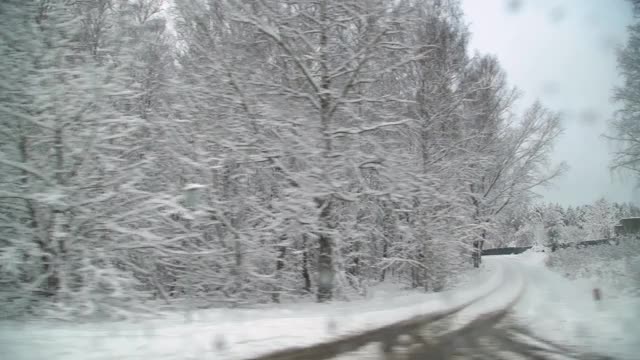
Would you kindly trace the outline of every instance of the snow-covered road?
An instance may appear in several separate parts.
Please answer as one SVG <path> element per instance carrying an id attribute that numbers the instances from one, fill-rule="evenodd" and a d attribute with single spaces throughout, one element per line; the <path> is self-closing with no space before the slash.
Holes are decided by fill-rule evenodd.
<path id="1" fill-rule="evenodd" d="M 640 299 L 604 291 L 602 299 L 598 302 L 593 299 L 592 293 L 594 288 L 605 289 L 607 285 L 607 279 L 589 280 L 570 280 L 544 266 L 545 257 L 541 254 L 524 254 L 515 256 L 500 256 L 486 257 L 485 262 L 489 267 L 499 263 L 512 263 L 525 273 L 527 282 L 524 295 L 515 307 L 515 314 L 518 319 L 538 334 L 558 343 L 575 346 L 582 350 L 608 355 L 619 359 L 636 360 L 640 359 Z"/>
<path id="2" fill-rule="evenodd" d="M 328 304 L 293 304 L 250 309 L 220 310 L 200 310 L 186 317 L 182 314 L 169 314 L 156 320 L 82 324 L 65 324 L 50 322 L 17 323 L 13 322 L 0 322 L 0 358 L 16 360 L 111 359 L 241 359 L 289 346 L 300 346 L 330 339 L 434 311 L 446 309 L 489 293 L 488 297 L 464 311 L 470 318 L 482 312 L 498 309 L 516 297 L 524 287 L 524 292 L 515 308 L 516 318 L 539 334 L 557 342 L 579 346 L 584 349 L 617 356 L 623 359 L 637 360 L 640 347 L 640 301 L 627 298 L 608 298 L 606 293 L 602 302 L 596 304 L 590 295 L 594 284 L 569 280 L 546 268 L 542 254 L 529 253 L 516 256 L 486 257 L 483 268 L 468 280 L 463 288 L 440 294 L 422 294 L 390 291 L 367 300 Z"/>
<path id="3" fill-rule="evenodd" d="M 436 294 L 412 293 L 395 289 L 379 289 L 372 299 L 326 304 L 285 304 L 263 308 L 241 309 L 200 310 L 187 314 L 173 313 L 154 320 L 80 324 L 72 324 L 48 321 L 28 323 L 0 322 L 0 346 L 7 359 L 26 360 L 46 359 L 50 360 L 133 359 L 242 359 L 287 347 L 308 345 L 427 313 L 450 308 L 487 294 L 496 294 L 496 289 L 503 290 L 505 272 L 488 270 L 475 274 L 462 289 Z"/>

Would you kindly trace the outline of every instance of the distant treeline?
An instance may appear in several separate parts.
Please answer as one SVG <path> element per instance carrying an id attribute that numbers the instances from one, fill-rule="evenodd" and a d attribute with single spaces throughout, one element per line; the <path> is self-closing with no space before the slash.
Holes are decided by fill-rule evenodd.
<path id="1" fill-rule="evenodd" d="M 552 251 L 559 249 L 563 249 L 575 247 L 576 248 L 582 248 L 590 246 L 601 245 L 617 245 L 621 242 L 619 238 L 610 238 L 606 239 L 590 240 L 578 242 L 571 243 L 555 244 L 547 246 Z M 510 247 L 487 249 L 482 249 L 482 256 L 499 255 L 506 255 L 519 254 L 524 252 L 532 248 L 532 246 L 525 247 Z"/>

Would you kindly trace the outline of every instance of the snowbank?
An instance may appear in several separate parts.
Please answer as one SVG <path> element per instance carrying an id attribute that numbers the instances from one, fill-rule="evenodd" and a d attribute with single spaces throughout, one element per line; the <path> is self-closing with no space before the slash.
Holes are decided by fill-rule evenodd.
<path id="1" fill-rule="evenodd" d="M 84 324 L 73 324 L 54 322 L 34 322 L 28 323 L 0 322 L 0 345 L 7 359 L 17 360 L 56 359 L 75 360 L 138 359 L 240 359 L 291 346 L 310 344 L 434 311 L 447 309 L 490 292 L 501 286 L 504 275 L 500 271 L 484 270 L 469 278 L 464 288 L 437 294 L 424 294 L 401 292 L 397 289 L 386 287 L 377 289 L 375 298 L 347 303 L 339 302 L 328 304 L 299 304 L 247 309 L 200 310 L 186 314 L 170 313 L 161 318 L 136 322 L 130 321 Z"/>

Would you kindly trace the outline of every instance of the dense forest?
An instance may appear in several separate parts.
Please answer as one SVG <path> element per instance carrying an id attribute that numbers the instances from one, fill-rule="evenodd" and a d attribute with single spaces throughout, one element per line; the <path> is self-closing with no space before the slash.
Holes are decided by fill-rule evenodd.
<path id="1" fill-rule="evenodd" d="M 106 315 L 153 308 L 154 304 L 205 306 L 281 301 L 310 296 L 321 302 L 360 295 L 374 282 L 395 281 L 434 292 L 446 287 L 457 270 L 470 266 L 471 242 L 483 239 L 495 244 L 528 243 L 525 218 L 539 217 L 549 232 L 557 230 L 562 238 L 583 231 L 588 237 L 605 235 L 586 223 L 601 207 L 567 209 L 534 207 L 534 190 L 560 175 L 565 166 L 548 161 L 553 143 L 561 132 L 559 117 L 537 102 L 516 113 L 517 90 L 509 84 L 496 57 L 472 52 L 468 45 L 470 34 L 457 0 L 226 0 L 5 0 L 0 3 L 0 292 L 4 316 L 49 313 L 60 317 Z"/>

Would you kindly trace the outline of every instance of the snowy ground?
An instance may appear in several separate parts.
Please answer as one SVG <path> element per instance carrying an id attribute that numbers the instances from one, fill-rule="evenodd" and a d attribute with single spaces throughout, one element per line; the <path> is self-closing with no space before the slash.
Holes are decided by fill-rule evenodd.
<path id="1" fill-rule="evenodd" d="M 576 347 L 582 351 L 590 351 L 612 356 L 618 359 L 635 360 L 640 359 L 640 298 L 608 291 L 607 284 L 611 279 L 578 279 L 572 280 L 544 266 L 545 256 L 541 254 L 527 253 L 517 256 L 500 256 L 486 257 L 485 262 L 489 267 L 493 263 L 515 262 L 527 275 L 527 283 L 525 295 L 515 308 L 516 318 L 540 335 L 558 343 Z M 600 302 L 594 301 L 592 294 L 594 288 L 602 289 L 603 296 Z"/>
<path id="2" fill-rule="evenodd" d="M 632 354 L 640 349 L 640 300 L 627 297 L 614 299 L 606 297 L 602 303 L 596 304 L 591 297 L 592 283 L 570 280 L 544 267 L 542 255 L 529 253 L 517 256 L 486 257 L 484 267 L 467 281 L 462 289 L 440 294 L 421 294 L 401 292 L 392 288 L 379 288 L 372 299 L 346 303 L 285 305 L 266 308 L 223 310 L 203 310 L 188 314 L 169 314 L 156 320 L 82 324 L 43 322 L 18 323 L 12 322 L 0 322 L 0 347 L 3 359 L 21 360 L 94 359 L 240 359 L 285 347 L 309 344 L 436 310 L 448 308 L 490 292 L 491 296 L 467 311 L 468 316 L 498 307 L 514 298 L 522 285 L 527 289 L 516 309 L 516 316 L 540 334 L 562 343 L 566 343 L 628 359 L 638 359 Z"/>
<path id="3" fill-rule="evenodd" d="M 163 318 L 150 321 L 79 324 L 44 322 L 21 323 L 9 322 L 0 322 L 0 347 L 7 359 L 23 360 L 48 359 L 83 359 L 240 359 L 291 346 L 301 346 L 382 325 L 432 311 L 446 309 L 502 288 L 503 271 L 482 271 L 466 281 L 464 289 L 438 294 L 407 293 L 393 288 L 385 287 L 374 289 L 374 298 L 346 303 L 337 302 L 330 304 L 295 304 L 252 309 L 201 310 L 188 314 L 168 314 Z"/>

